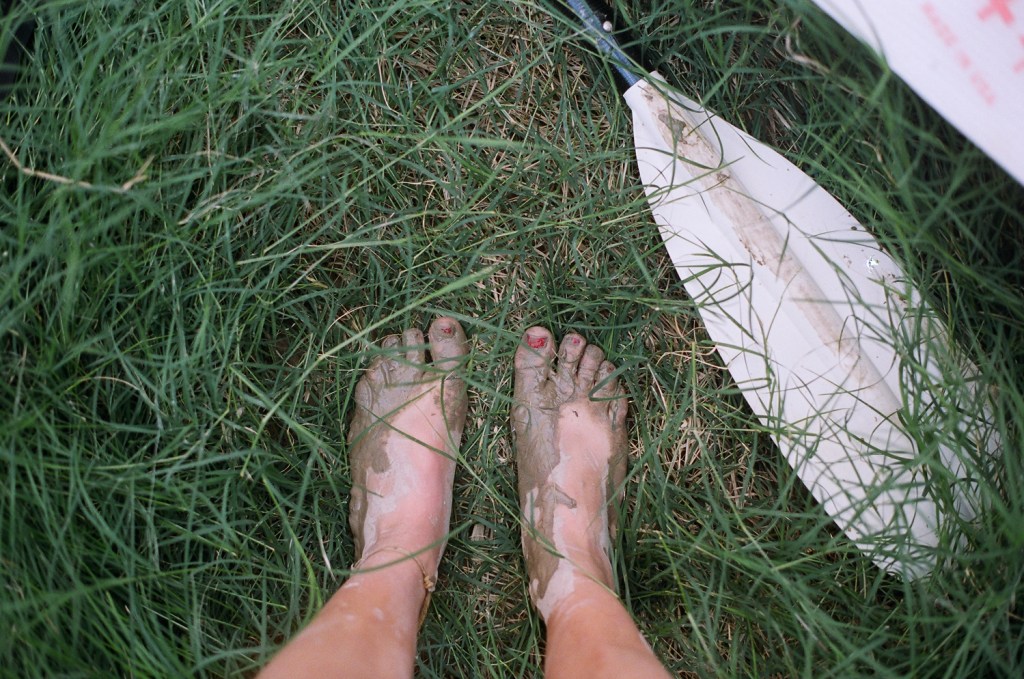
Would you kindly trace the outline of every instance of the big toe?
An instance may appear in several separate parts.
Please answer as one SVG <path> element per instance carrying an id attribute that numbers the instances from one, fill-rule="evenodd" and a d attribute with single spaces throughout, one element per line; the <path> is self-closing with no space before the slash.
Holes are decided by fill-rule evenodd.
<path id="1" fill-rule="evenodd" d="M 514 358 L 514 363 L 516 382 L 515 388 L 517 397 L 521 398 L 525 396 L 524 390 L 528 391 L 536 388 L 547 381 L 551 373 L 551 367 L 555 355 L 554 340 L 550 330 L 540 326 L 534 326 L 525 331 Z"/>
<path id="2" fill-rule="evenodd" d="M 433 365 L 437 368 L 444 371 L 451 371 L 459 365 L 460 359 L 468 353 L 468 342 L 464 331 L 460 324 L 453 318 L 445 316 L 434 320 L 428 331 L 430 342 L 430 349 Z"/>

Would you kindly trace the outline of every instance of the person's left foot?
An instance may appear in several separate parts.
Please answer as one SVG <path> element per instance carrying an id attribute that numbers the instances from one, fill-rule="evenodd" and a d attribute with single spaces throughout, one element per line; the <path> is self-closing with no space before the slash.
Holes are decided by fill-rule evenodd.
<path id="1" fill-rule="evenodd" d="M 428 332 L 429 346 L 419 329 L 406 330 L 401 337 L 389 336 L 381 344 L 386 353 L 373 361 L 355 389 L 356 410 L 349 432 L 352 484 L 349 521 L 355 538 L 357 563 L 377 565 L 403 560 L 402 554 L 414 555 L 426 579 L 435 576 L 449 526 L 456 459 L 467 412 L 467 397 L 464 383 L 454 372 L 467 352 L 467 339 L 457 320 L 443 316 L 434 321 Z"/>
<path id="2" fill-rule="evenodd" d="M 523 524 L 523 544 L 531 598 L 546 622 L 558 607 L 571 599 L 579 581 L 594 581 L 614 590 L 609 551 L 617 517 L 613 495 L 621 489 L 626 471 L 627 447 L 626 423 L 627 403 L 624 390 L 615 377 L 615 366 L 604 358 L 604 352 L 574 332 L 564 336 L 556 355 L 553 335 L 545 328 L 537 326 L 527 330 L 515 356 L 515 403 L 512 414 L 519 479 L 519 492 Z"/>

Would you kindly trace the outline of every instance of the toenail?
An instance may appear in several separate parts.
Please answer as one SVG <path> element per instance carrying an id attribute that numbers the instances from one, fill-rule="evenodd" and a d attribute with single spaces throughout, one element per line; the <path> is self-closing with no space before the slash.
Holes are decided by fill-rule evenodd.
<path id="1" fill-rule="evenodd" d="M 527 335 L 526 339 L 528 345 L 532 348 L 536 349 L 543 348 L 546 344 L 546 338 L 542 336 L 536 336 Z"/>
<path id="2" fill-rule="evenodd" d="M 440 332 L 445 335 L 451 335 L 455 332 L 453 326 L 449 325 L 441 325 L 440 328 Z"/>
<path id="3" fill-rule="evenodd" d="M 581 338 L 577 336 L 575 336 L 571 338 L 571 340 L 573 345 L 579 345 L 581 342 Z"/>

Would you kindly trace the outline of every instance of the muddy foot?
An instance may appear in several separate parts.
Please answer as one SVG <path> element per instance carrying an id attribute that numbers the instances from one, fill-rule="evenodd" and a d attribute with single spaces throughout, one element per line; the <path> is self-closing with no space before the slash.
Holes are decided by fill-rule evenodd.
<path id="1" fill-rule="evenodd" d="M 453 373 L 467 353 L 467 341 L 461 326 L 453 319 L 444 317 L 436 319 L 428 331 L 429 344 L 418 329 L 406 330 L 401 337 L 391 335 L 382 342 L 384 353 L 373 361 L 355 389 L 356 410 L 349 430 L 350 458 L 353 480 L 350 507 L 350 523 L 355 539 L 357 560 L 368 565 L 402 560 L 402 554 L 415 554 L 425 578 L 435 577 L 449 525 L 455 463 L 468 408 L 464 382 Z"/>
<path id="2" fill-rule="evenodd" d="M 625 474 L 627 443 L 625 422 L 627 409 L 624 391 L 611 375 L 615 367 L 604 359 L 603 351 L 572 332 L 563 338 L 556 361 L 553 336 L 546 328 L 534 327 L 527 330 L 515 357 L 515 400 L 512 421 L 518 465 L 520 499 L 523 522 L 523 542 L 532 601 L 546 620 L 559 603 L 571 594 L 579 578 L 593 579 L 614 590 L 614 585 L 608 553 L 616 518 L 610 496 L 621 485 Z"/>

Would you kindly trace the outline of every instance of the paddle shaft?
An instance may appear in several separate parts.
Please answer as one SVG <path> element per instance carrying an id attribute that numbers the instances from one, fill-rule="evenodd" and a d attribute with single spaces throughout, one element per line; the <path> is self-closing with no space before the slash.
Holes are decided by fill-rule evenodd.
<path id="1" fill-rule="evenodd" d="M 615 28 L 613 15 L 607 7 L 598 2 L 582 0 L 564 0 L 560 9 L 576 23 L 591 40 L 599 53 L 606 57 L 611 67 L 620 91 L 624 92 L 641 80 L 635 65 L 639 60 L 629 45 L 635 42 L 631 32 Z"/>

